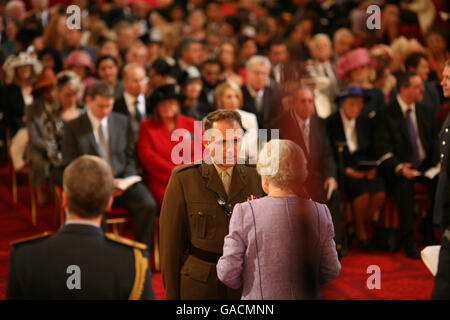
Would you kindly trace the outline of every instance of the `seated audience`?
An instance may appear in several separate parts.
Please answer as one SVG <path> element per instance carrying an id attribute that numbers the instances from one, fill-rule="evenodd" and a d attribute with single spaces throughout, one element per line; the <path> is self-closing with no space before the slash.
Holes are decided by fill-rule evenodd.
<path id="1" fill-rule="evenodd" d="M 181 108 L 181 113 L 189 117 L 199 120 L 203 119 L 202 118 L 200 111 L 206 108 L 201 106 L 201 102 L 199 99 L 202 89 L 203 83 L 201 79 L 201 76 L 197 68 L 193 67 L 189 67 L 182 73 L 182 77 L 179 80 L 180 85 L 182 94 L 184 95 Z"/>
<path id="2" fill-rule="evenodd" d="M 153 227 L 156 211 L 156 204 L 154 199 L 142 182 L 135 183 L 125 190 L 119 188 L 119 184 L 126 178 L 140 174 L 135 151 L 135 142 L 130 121 L 125 115 L 112 112 L 114 101 L 114 89 L 101 79 L 89 87 L 86 100 L 87 104 L 87 112 L 79 117 L 65 124 L 62 145 L 63 163 L 65 167 L 79 156 L 86 154 L 100 156 L 109 163 L 114 175 L 114 204 L 127 209 L 133 215 L 134 239 L 147 244 L 151 249 L 153 244 Z"/>
<path id="3" fill-rule="evenodd" d="M 95 69 L 97 73 L 98 78 L 106 82 L 114 88 L 115 96 L 115 100 L 121 97 L 124 92 L 124 87 L 122 83 L 119 78 L 119 65 L 118 61 L 114 56 L 110 55 L 103 55 L 98 58 L 96 62 Z"/>
<path id="4" fill-rule="evenodd" d="M 84 101 L 85 97 L 85 92 L 88 86 L 89 86 L 98 80 L 92 76 L 94 72 L 94 65 L 89 54 L 84 51 L 80 50 L 73 50 L 64 61 L 64 69 L 74 71 L 80 78 L 82 82 L 82 87 L 78 94 L 78 102 L 80 103 Z"/>
<path id="5" fill-rule="evenodd" d="M 106 161 L 96 157 L 86 155 L 74 160 L 64 171 L 63 198 L 62 202 L 67 214 L 66 224 L 53 235 L 45 233 L 29 239 L 16 241 L 10 253 L 6 299 L 12 300 L 81 300 L 100 300 L 153 299 L 153 291 L 151 285 L 151 274 L 148 262 L 148 254 L 146 245 L 132 242 L 126 239 L 110 234 L 105 234 L 100 227 L 103 212 L 110 207 L 113 201 L 114 180 L 109 166 Z"/>
<path id="6" fill-rule="evenodd" d="M 281 299 L 285 300 L 310 299 L 317 299 L 321 297 L 319 285 L 337 278 L 341 268 L 334 241 L 333 223 L 328 208 L 307 198 L 303 187 L 307 174 L 306 158 L 300 147 L 290 140 L 272 140 L 263 147 L 259 155 L 257 167 L 263 189 L 267 196 L 235 205 L 230 222 L 229 232 L 224 241 L 223 253 L 217 264 L 217 276 L 224 284 L 234 289 L 243 288 L 241 298 L 246 300 Z"/>

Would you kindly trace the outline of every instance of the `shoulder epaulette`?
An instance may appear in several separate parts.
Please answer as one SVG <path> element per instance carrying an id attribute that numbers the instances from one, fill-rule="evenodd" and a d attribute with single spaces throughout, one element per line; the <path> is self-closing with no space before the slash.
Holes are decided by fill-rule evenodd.
<path id="1" fill-rule="evenodd" d="M 187 164 L 181 165 L 175 168 L 174 171 L 177 173 L 187 170 L 187 169 L 200 166 L 202 163 L 201 161 L 198 161 Z"/>
<path id="2" fill-rule="evenodd" d="M 45 232 L 40 234 L 28 237 L 15 240 L 11 242 L 10 241 L 10 245 L 22 244 L 23 243 L 41 239 L 51 236 L 54 233 L 49 232 Z"/>
<path id="3" fill-rule="evenodd" d="M 147 245 L 143 243 L 139 242 L 123 237 L 117 235 L 113 233 L 105 233 L 105 237 L 110 240 L 124 245 L 136 248 L 143 250 L 147 250 Z"/>

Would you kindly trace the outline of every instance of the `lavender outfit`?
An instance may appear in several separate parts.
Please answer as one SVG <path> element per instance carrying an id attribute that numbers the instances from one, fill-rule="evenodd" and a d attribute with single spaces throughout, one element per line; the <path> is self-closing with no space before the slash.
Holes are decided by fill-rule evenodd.
<path id="1" fill-rule="evenodd" d="M 298 197 L 267 197 L 239 204 L 234 207 L 229 229 L 229 234 L 225 237 L 223 254 L 217 265 L 218 278 L 226 285 L 232 288 L 239 288 L 243 286 L 242 299 L 282 299 L 282 300 L 311 298 L 321 298 L 319 284 L 333 280 L 339 275 L 341 267 L 337 254 L 334 239 L 334 229 L 329 210 L 325 205 Z M 309 252 L 309 269 L 305 269 L 304 261 L 302 252 Z M 313 293 L 305 288 L 311 288 L 311 280 L 315 289 Z M 308 271 L 313 270 L 312 276 Z M 253 207 L 254 216 L 250 206 Z"/>

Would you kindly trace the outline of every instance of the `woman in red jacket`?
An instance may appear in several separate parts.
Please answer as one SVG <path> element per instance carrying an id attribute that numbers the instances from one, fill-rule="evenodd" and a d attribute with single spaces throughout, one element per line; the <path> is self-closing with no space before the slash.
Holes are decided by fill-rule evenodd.
<path id="1" fill-rule="evenodd" d="M 152 94 L 149 99 L 150 105 L 154 106 L 154 115 L 141 122 L 137 144 L 137 153 L 144 172 L 143 175 L 144 182 L 155 198 L 160 208 L 162 203 L 167 184 L 171 173 L 174 167 L 178 165 L 189 163 L 202 158 L 201 124 L 194 119 L 180 114 L 180 96 L 175 85 L 169 84 L 157 88 Z"/>

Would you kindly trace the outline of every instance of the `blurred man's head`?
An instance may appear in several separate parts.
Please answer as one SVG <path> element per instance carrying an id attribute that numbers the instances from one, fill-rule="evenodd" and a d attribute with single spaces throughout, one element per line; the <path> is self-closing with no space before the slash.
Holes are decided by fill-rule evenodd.
<path id="1" fill-rule="evenodd" d="M 294 110 L 303 120 L 307 120 L 310 117 L 315 113 L 314 96 L 310 88 L 305 86 L 303 86 L 296 90 L 296 94 L 294 94 L 294 98 L 292 102 Z"/>
<path id="2" fill-rule="evenodd" d="M 353 49 L 354 40 L 354 36 L 352 32 L 348 29 L 345 28 L 341 28 L 336 31 L 333 37 L 333 46 L 337 57 L 345 56 L 344 55 Z"/>
<path id="3" fill-rule="evenodd" d="M 415 52 L 411 54 L 410 54 L 405 61 L 405 66 L 406 70 L 413 72 L 420 76 L 420 77 L 423 81 L 427 81 L 428 79 L 428 75 L 430 70 L 429 65 L 428 58 L 426 54 L 421 52 Z"/>
<path id="4" fill-rule="evenodd" d="M 89 86 L 87 91 L 86 102 L 88 106 L 90 112 L 97 118 L 101 120 L 106 117 L 112 112 L 114 101 L 114 89 L 108 84 L 104 81 L 100 80 Z"/>
<path id="5" fill-rule="evenodd" d="M 397 77 L 397 91 L 404 102 L 408 104 L 408 105 L 422 101 L 424 89 L 423 82 L 419 75 L 415 73 L 411 72 L 407 72 Z"/>
<path id="6" fill-rule="evenodd" d="M 188 38 L 183 41 L 181 45 L 181 57 L 184 63 L 188 65 L 193 65 L 197 66 L 201 64 L 203 56 L 202 54 L 203 46 L 201 42 L 194 39 Z"/>
<path id="7" fill-rule="evenodd" d="M 208 60 L 202 64 L 200 70 L 201 75 L 204 81 L 207 85 L 212 87 L 216 85 L 217 84 L 219 80 L 220 70 L 220 65 L 218 61 L 216 60 Z"/>
<path id="8" fill-rule="evenodd" d="M 75 215 L 80 218 L 85 219 L 90 219 L 99 218 L 107 208 L 111 206 L 112 202 L 112 195 L 114 188 L 113 176 L 109 165 L 103 160 L 95 156 L 85 155 L 74 160 L 64 171 L 63 178 L 63 188 L 64 192 L 63 201 L 64 207 L 68 209 L 70 215 Z"/>
<path id="9" fill-rule="evenodd" d="M 328 61 L 332 55 L 332 46 L 331 41 L 328 35 L 324 34 L 317 34 L 311 39 L 310 46 L 310 53 L 313 58 L 319 62 L 323 63 L 324 62 Z"/>
<path id="10" fill-rule="evenodd" d="M 247 84 L 252 90 L 258 91 L 266 87 L 269 83 L 269 79 L 271 64 L 268 58 L 264 56 L 257 55 L 249 59 L 246 64 L 246 70 Z"/>
<path id="11" fill-rule="evenodd" d="M 287 45 L 284 41 L 283 39 L 272 39 L 269 43 L 269 58 L 272 64 L 272 65 L 276 65 L 280 63 L 284 64 L 287 63 L 290 57 L 289 52 Z"/>
<path id="12" fill-rule="evenodd" d="M 146 87 L 148 80 L 145 73 L 145 69 L 140 65 L 135 63 L 130 63 L 132 64 L 127 64 L 124 68 L 122 72 L 122 82 L 126 92 L 135 97 L 137 97 L 141 94 L 145 92 Z"/>
<path id="13" fill-rule="evenodd" d="M 130 48 L 126 51 L 126 53 L 125 57 L 126 63 L 135 63 L 140 65 L 145 68 L 146 64 L 147 64 L 148 52 L 147 48 L 142 42 L 138 41 L 134 43 L 133 43 Z"/>

